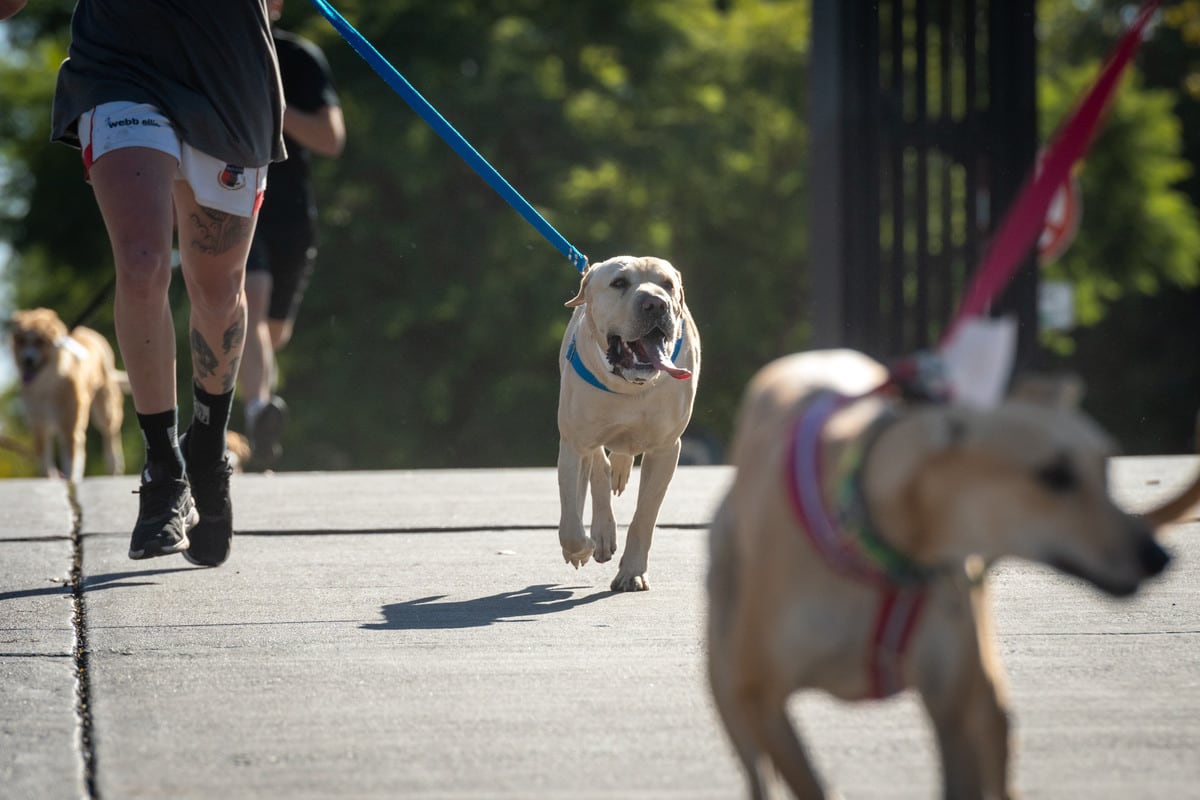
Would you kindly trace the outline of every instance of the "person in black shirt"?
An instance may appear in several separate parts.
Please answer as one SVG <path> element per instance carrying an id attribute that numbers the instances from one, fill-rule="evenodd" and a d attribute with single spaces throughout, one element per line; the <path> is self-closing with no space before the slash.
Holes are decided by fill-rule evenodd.
<path id="1" fill-rule="evenodd" d="M 249 313 L 248 334 L 240 375 L 251 454 L 249 467 L 262 470 L 275 464 L 282 452 L 281 441 L 287 408 L 282 398 L 274 394 L 276 375 L 275 353 L 290 340 L 299 306 L 316 258 L 316 207 L 309 176 L 311 152 L 328 157 L 339 157 L 345 144 L 344 120 L 326 58 L 314 43 L 274 26 L 273 32 L 286 101 L 283 129 L 289 159 L 272 166 L 269 186 L 261 211 L 247 267 L 246 286 Z M 273 22 L 278 20 L 282 10 L 283 0 L 267 0 Z"/>
<path id="2" fill-rule="evenodd" d="M 158 0 L 149 4 L 127 0 L 78 0 L 73 11 L 68 55 L 59 68 L 53 103 L 51 139 L 78 148 L 110 240 L 115 267 L 114 324 L 147 454 L 139 491 L 139 513 L 130 540 L 129 557 L 139 559 L 181 552 L 192 563 L 216 567 L 229 557 L 233 532 L 227 426 L 246 334 L 245 268 L 269 165 L 285 158 L 282 122 L 284 100 L 266 0 Z M 193 412 L 189 431 L 179 436 L 176 379 L 176 335 L 168 296 L 175 236 L 188 295 Z"/>

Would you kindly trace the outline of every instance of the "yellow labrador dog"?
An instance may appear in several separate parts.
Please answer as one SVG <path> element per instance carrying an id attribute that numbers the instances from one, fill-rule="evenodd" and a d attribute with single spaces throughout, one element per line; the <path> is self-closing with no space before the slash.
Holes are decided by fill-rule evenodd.
<path id="1" fill-rule="evenodd" d="M 89 418 L 102 437 L 106 470 L 113 475 L 125 470 L 120 434 L 123 419 L 123 389 L 127 382 L 126 374 L 116 369 L 114 351 L 102 335 L 88 328 L 79 327 L 70 332 L 54 310 L 39 308 L 14 312 L 11 322 L 12 353 L 22 379 L 21 391 L 27 418 L 34 440 L 34 448 L 43 476 L 57 475 L 55 443 L 61 441 L 70 481 L 77 482 L 83 479 L 86 455 L 85 440 Z"/>
<path id="2" fill-rule="evenodd" d="M 1116 596 L 1127 596 L 1165 568 L 1170 558 L 1154 539 L 1155 528 L 1179 515 L 1199 499 L 1200 482 L 1146 516 L 1127 515 L 1107 495 L 1105 469 L 1113 448 L 1105 433 L 1073 407 L 1049 402 L 1044 390 L 1025 399 L 1015 396 L 988 412 L 955 405 L 905 402 L 888 393 L 872 392 L 889 378 L 884 366 L 853 350 L 793 354 L 768 365 L 750 382 L 737 422 L 732 448 L 735 478 L 714 519 L 710 540 L 708 668 L 717 708 L 748 776 L 751 796 L 764 797 L 772 765 L 798 798 L 826 797 L 787 715 L 786 699 L 799 688 L 818 688 L 846 701 L 885 696 L 912 686 L 919 692 L 937 730 L 946 798 L 1009 798 L 1009 726 L 1001 666 L 992 634 L 984 579 L 986 566 L 1001 556 L 1017 556 L 1054 566 Z"/>
<path id="3" fill-rule="evenodd" d="M 607 563 L 617 551 L 616 530 L 610 495 L 624 492 L 636 455 L 641 454 L 639 494 L 617 575 L 610 586 L 615 591 L 648 590 L 646 575 L 648 555 L 659 510 L 678 463 L 682 435 L 691 417 L 700 367 L 700 339 L 686 304 L 680 273 L 666 260 L 650 257 L 619 256 L 596 264 L 586 269 L 577 295 L 565 304 L 574 309 L 560 349 L 559 452 L 557 467 L 561 507 L 559 537 L 565 561 L 579 568 L 591 558 Z M 592 504 L 591 536 L 585 529 L 582 514 L 590 485 Z"/>

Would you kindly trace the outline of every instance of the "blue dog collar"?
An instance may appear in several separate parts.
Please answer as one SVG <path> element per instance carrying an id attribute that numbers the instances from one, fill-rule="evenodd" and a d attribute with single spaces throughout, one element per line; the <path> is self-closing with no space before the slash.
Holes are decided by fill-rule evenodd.
<path id="1" fill-rule="evenodd" d="M 569 344 L 566 356 L 567 362 L 571 364 L 577 374 L 587 383 L 605 392 L 616 393 L 598 379 L 585 365 L 578 353 L 574 335 Z M 678 357 L 685 337 L 681 334 L 677 341 L 671 358 L 673 362 Z"/>

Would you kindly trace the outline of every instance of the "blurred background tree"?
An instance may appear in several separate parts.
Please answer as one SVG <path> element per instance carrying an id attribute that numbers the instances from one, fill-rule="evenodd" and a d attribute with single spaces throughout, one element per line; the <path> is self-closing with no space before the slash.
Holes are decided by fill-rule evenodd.
<path id="1" fill-rule="evenodd" d="M 1065 336 L 1047 337 L 1061 365 L 1086 379 L 1085 408 L 1116 436 L 1128 453 L 1192 452 L 1194 427 L 1200 402 L 1200 363 L 1180 347 L 1200 337 L 1200 226 L 1196 223 L 1200 197 L 1200 177 L 1195 170 L 1200 150 L 1200 1 L 1167 2 L 1124 83 L 1094 146 L 1079 169 L 1083 214 L 1077 240 L 1061 259 L 1044 270 L 1047 277 L 1068 279 L 1075 287 L 1080 327 Z M 1039 2 L 1039 77 L 1041 129 L 1048 136 L 1096 73 L 1110 45 L 1137 10 L 1137 4 L 1115 0 L 1075 0 L 1071 3 Z"/>
<path id="2" fill-rule="evenodd" d="M 682 268 L 688 302 L 700 323 L 705 363 L 691 433 L 721 446 L 746 379 L 765 361 L 807 344 L 807 85 L 810 8 L 808 0 L 669 0 L 566 4 L 545 0 L 342 0 L 334 4 L 568 240 L 595 261 L 623 253 L 661 255 Z M 281 25 L 319 42 L 329 58 L 345 111 L 349 139 L 340 161 L 313 161 L 321 214 L 319 262 L 291 344 L 280 354 L 282 386 L 292 410 L 283 469 L 339 469 L 551 465 L 556 455 L 557 352 L 578 276 L 569 263 L 518 216 L 414 114 L 305 1 L 291 0 Z M 1195 285 L 1200 233 L 1195 213 L 1193 98 L 1186 91 L 1193 50 L 1183 39 L 1189 17 L 1158 27 L 1084 167 L 1084 223 L 1074 247 L 1051 270 L 1077 284 L 1087 329 L 1055 342 L 1065 365 L 1081 371 L 1098 401 L 1131 385 L 1121 371 L 1149 365 L 1143 354 L 1092 344 L 1090 338 L 1133 299 Z M 5 25 L 0 50 L 0 239 L 13 253 L 1 275 L 11 306 L 50 305 L 69 319 L 103 288 L 112 270 L 110 249 L 75 152 L 47 141 L 53 78 L 66 47 L 70 0 L 39 0 Z M 1044 0 L 1039 6 L 1042 127 L 1048 134 L 1089 81 L 1122 25 L 1125 3 Z M 1095 410 L 1133 453 L 1182 448 L 1177 430 L 1152 434 L 1131 422 L 1139 412 L 1127 397 L 1111 408 L 1100 401 Z M 1165 363 L 1138 381 L 1151 396 L 1180 374 Z M 21 433 L 13 388 L 0 405 L 0 432 Z M 0 474 L 30 474 L 31 464 L 0 452 Z M 1142 313 L 1136 329 L 1165 338 L 1157 313 Z M 186 327 L 186 299 L 178 280 L 173 288 L 177 326 Z M 140 463 L 140 437 L 126 425 L 130 464 Z M 112 336 L 110 303 L 89 324 Z M 1199 374 L 1176 394 L 1194 410 Z M 1137 338 L 1126 320 L 1121 345 L 1133 347 Z M 184 389 L 191 366 L 180 348 Z"/>

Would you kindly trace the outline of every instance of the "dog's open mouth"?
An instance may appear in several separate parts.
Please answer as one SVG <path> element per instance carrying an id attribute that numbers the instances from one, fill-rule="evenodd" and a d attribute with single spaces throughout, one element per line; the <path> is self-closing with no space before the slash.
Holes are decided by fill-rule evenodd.
<path id="1" fill-rule="evenodd" d="M 636 374 L 640 373 L 651 374 L 657 371 L 665 372 L 675 378 L 682 380 L 690 378 L 692 374 L 690 370 L 678 367 L 674 363 L 668 348 L 675 344 L 668 341 L 668 336 L 661 328 L 656 327 L 641 338 L 629 342 L 616 335 L 609 335 L 607 357 L 615 372 Z"/>
<path id="2" fill-rule="evenodd" d="M 38 373 L 42 367 L 42 363 L 34 359 L 26 358 L 19 359 L 19 368 L 22 382 L 26 384 L 30 383 Z"/>

